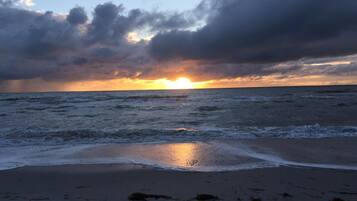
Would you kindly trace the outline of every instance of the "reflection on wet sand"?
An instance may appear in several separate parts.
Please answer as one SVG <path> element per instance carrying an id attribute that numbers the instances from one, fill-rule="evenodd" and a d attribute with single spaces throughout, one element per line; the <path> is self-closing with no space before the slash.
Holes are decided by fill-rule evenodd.
<path id="1" fill-rule="evenodd" d="M 176 166 L 189 168 L 190 167 L 194 166 L 199 163 L 199 157 L 200 153 L 197 144 L 187 143 L 183 143 L 185 144 L 171 144 L 163 147 L 161 148 L 166 149 L 172 160 L 171 163 Z"/>
<path id="2" fill-rule="evenodd" d="M 141 164 L 155 167 L 195 171 L 219 171 L 260 168 L 269 167 L 277 167 L 282 165 L 339 169 L 357 170 L 357 159 L 356 155 L 351 153 L 356 153 L 356 141 L 346 138 L 340 138 L 338 139 L 318 139 L 314 140 L 310 139 L 306 140 L 302 139 L 298 140 L 294 139 L 281 139 L 247 140 L 223 142 L 207 142 L 164 144 L 137 144 L 125 145 L 121 144 L 105 145 L 94 145 L 68 154 L 65 158 L 60 159 L 71 164 L 81 162 L 94 164 L 101 163 L 128 164 Z"/>
<path id="3" fill-rule="evenodd" d="M 73 157 L 82 159 L 85 158 L 88 160 L 99 158 L 116 161 L 119 161 L 127 159 L 133 162 L 146 161 L 158 162 L 164 165 L 173 167 L 186 168 L 191 168 L 199 164 L 205 145 L 200 143 L 181 143 L 177 144 L 173 144 L 139 145 L 107 145 L 99 147 L 85 149 L 71 156 L 73 159 Z"/>

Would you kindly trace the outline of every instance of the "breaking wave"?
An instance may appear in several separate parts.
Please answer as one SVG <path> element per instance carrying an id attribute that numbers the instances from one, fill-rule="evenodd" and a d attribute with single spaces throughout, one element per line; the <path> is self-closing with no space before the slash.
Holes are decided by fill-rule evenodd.
<path id="1" fill-rule="evenodd" d="M 230 139 L 248 139 L 271 138 L 291 138 L 295 139 L 308 138 L 323 138 L 346 137 L 357 137 L 357 127 L 324 127 L 317 124 L 315 125 L 280 127 L 240 127 L 232 129 L 206 128 L 194 129 L 196 128 L 180 128 L 160 130 L 158 129 L 105 129 L 99 130 L 89 129 L 67 130 L 28 129 L 24 130 L 0 129 L 1 145 L 32 145 L 37 144 L 54 145 L 71 143 L 74 144 L 86 144 L 109 143 L 133 143 L 156 142 L 177 142 L 214 140 L 221 139 L 225 140 Z"/>

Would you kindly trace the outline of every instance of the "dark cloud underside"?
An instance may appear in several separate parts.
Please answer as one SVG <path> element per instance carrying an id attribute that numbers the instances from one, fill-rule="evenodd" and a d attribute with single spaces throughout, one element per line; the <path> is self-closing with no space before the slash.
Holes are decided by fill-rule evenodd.
<path id="1" fill-rule="evenodd" d="M 181 31 L 175 31 L 159 34 L 153 39 L 150 46 L 151 54 L 159 59 L 170 59 L 176 57 L 187 59 L 210 60 L 224 62 L 245 63 L 256 63 L 279 62 L 309 57 L 338 56 L 356 53 L 357 49 L 357 6 L 357 0 L 343 0 L 339 1 L 329 0 L 222 0 L 217 7 L 218 13 L 206 26 L 195 32 Z"/>
<path id="2" fill-rule="evenodd" d="M 0 0 L 0 77 L 2 81 L 40 78 L 46 80 L 101 80 L 117 78 L 152 78 L 169 77 L 179 70 L 202 79 L 233 78 L 241 76 L 262 76 L 276 74 L 286 75 L 293 74 L 309 75 L 309 67 L 302 62 L 307 59 L 338 58 L 357 53 L 357 0 L 204 0 L 194 11 L 179 13 L 150 12 L 137 9 L 126 11 L 123 6 L 110 3 L 100 4 L 94 9 L 93 16 L 89 17 L 86 11 L 80 7 L 73 8 L 67 16 L 50 12 L 42 13 L 21 9 L 14 6 L 18 1 Z M 318 70 L 314 69 L 311 73 L 325 75 L 340 75 L 357 72 L 353 60 L 350 65 L 344 65 L 340 68 L 322 65 Z M 143 30 L 156 34 L 150 42 L 129 43 L 126 38 L 129 32 Z M 203 18 L 207 23 L 201 28 L 194 28 Z M 191 66 L 183 66 L 189 62 Z"/>

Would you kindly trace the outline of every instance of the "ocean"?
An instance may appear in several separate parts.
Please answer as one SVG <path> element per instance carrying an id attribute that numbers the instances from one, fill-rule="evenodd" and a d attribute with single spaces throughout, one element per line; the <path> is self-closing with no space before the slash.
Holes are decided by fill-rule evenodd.
<path id="1" fill-rule="evenodd" d="M 357 86 L 327 86 L 325 87 L 294 87 L 192 90 L 151 91 L 105 92 L 24 93 L 0 94 L 0 169 L 8 169 L 25 166 L 76 164 L 131 163 L 181 170 L 216 171 L 295 165 L 344 169 L 357 169 L 357 158 L 353 156 L 337 155 L 329 149 L 337 140 L 352 141 L 357 137 Z M 352 151 L 356 144 L 340 143 L 336 150 L 342 150 L 350 144 Z M 316 157 L 306 162 L 303 155 L 317 152 Z M 332 154 L 330 158 L 321 162 L 321 153 Z M 348 157 L 343 161 L 334 159 Z"/>

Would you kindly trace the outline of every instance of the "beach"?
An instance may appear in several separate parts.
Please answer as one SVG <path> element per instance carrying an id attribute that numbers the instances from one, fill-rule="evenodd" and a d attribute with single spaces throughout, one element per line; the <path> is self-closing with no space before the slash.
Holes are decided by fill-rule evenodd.
<path id="1" fill-rule="evenodd" d="M 353 201 L 357 199 L 356 146 L 357 138 L 333 138 L 329 139 L 262 139 L 222 142 L 159 144 L 116 144 L 87 147 L 62 157 L 71 159 L 68 165 L 27 166 L 0 171 L 0 201 L 14 201 L 44 201 L 48 200 L 92 201 L 159 200 L 225 200 L 230 201 L 237 200 L 256 201 L 263 200 L 272 201 L 285 200 L 308 201 Z M 126 162 L 111 164 L 103 158 L 119 159 L 114 156 L 125 156 L 133 159 Z M 98 161 L 98 156 L 104 157 Z"/>
<path id="2" fill-rule="evenodd" d="M 354 85 L 343 87 L 317 87 L 207 90 L 121 92 L 46 93 L 22 94 L 4 94 L 0 99 L 1 124 L 0 129 L 0 201 L 100 201 L 167 200 L 187 201 L 193 200 L 258 201 L 284 201 L 357 201 L 357 89 Z"/>
<path id="3" fill-rule="evenodd" d="M 163 198 L 158 200 L 201 200 L 210 200 L 210 195 L 220 200 L 232 201 L 237 200 L 269 200 L 324 201 L 341 200 L 352 201 L 357 199 L 357 172 L 353 171 L 310 168 L 299 168 L 285 167 L 223 172 L 189 172 L 171 171 L 160 169 L 155 169 L 143 166 L 123 165 L 76 165 L 72 166 L 34 167 L 27 167 L 4 171 L 0 172 L 0 200 L 6 201 L 10 200 L 23 201 L 58 200 L 83 201 L 157 200 L 153 198 L 143 199 L 149 197 Z"/>

